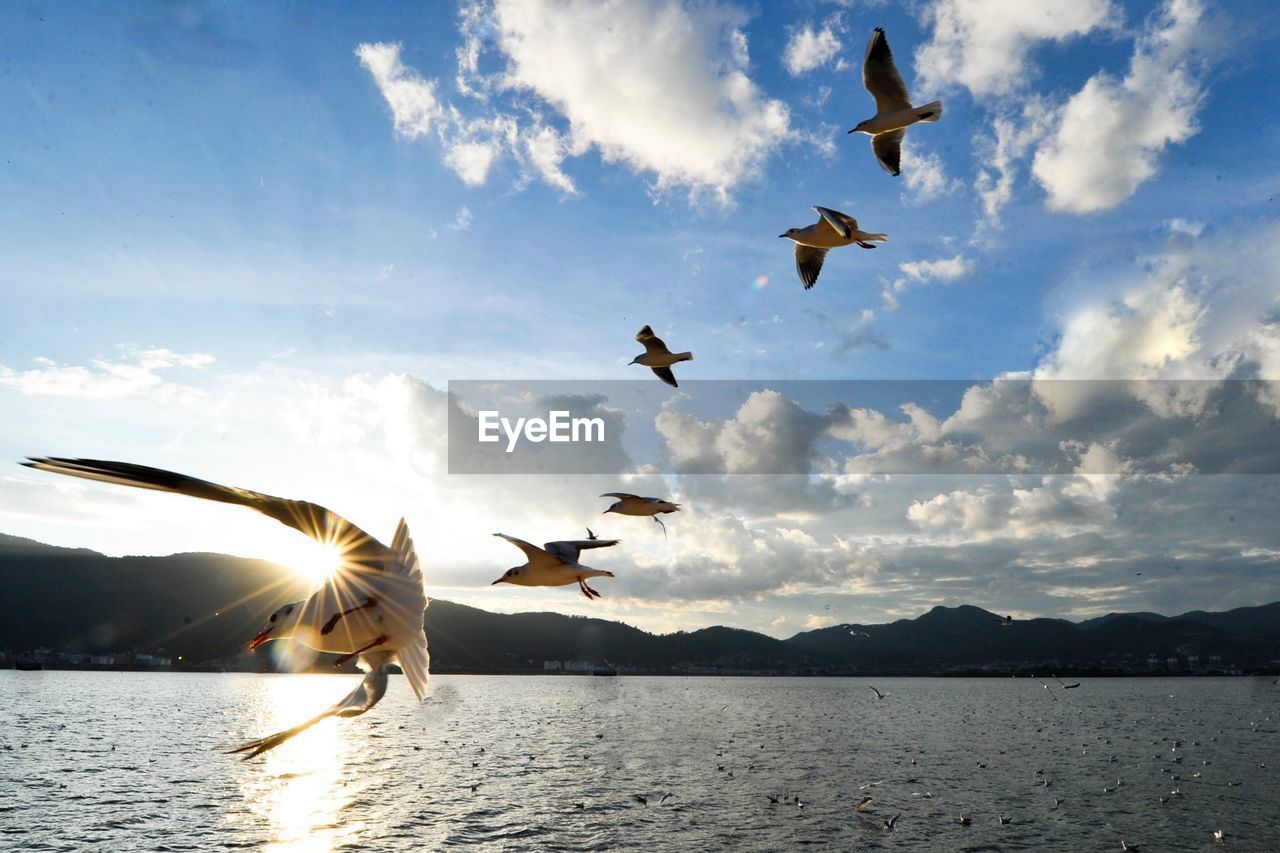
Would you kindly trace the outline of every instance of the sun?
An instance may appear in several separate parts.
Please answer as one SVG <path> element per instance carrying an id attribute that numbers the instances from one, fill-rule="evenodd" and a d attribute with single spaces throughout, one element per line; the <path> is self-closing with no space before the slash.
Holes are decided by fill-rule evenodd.
<path id="1" fill-rule="evenodd" d="M 297 539 L 277 558 L 279 562 L 313 583 L 318 585 L 332 575 L 342 565 L 342 551 L 336 544 L 318 542 L 308 539 Z"/>

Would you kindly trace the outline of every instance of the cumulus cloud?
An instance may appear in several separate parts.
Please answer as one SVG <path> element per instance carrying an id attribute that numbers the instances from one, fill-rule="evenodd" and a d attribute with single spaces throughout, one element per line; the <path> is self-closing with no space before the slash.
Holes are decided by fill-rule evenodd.
<path id="1" fill-rule="evenodd" d="M 899 263 L 900 276 L 886 283 L 882 291 L 882 300 L 888 310 L 897 310 L 898 306 L 897 296 L 909 286 L 937 281 L 947 283 L 957 280 L 972 272 L 974 263 L 957 253 L 954 257 L 922 261 L 912 261 Z"/>
<path id="2" fill-rule="evenodd" d="M 1078 214 L 1115 207 L 1157 172 L 1160 155 L 1168 145 L 1184 142 L 1198 131 L 1195 116 L 1205 93 L 1196 65 L 1205 40 L 1203 7 L 1198 0 L 1166 0 L 1137 42 L 1127 75 L 1119 81 L 1104 72 L 1094 76 L 1058 111 L 1053 130 L 1035 156 L 1031 173 L 1047 192 L 1049 208 Z"/>
<path id="3" fill-rule="evenodd" d="M 356 51 L 391 106 L 397 134 L 412 138 L 436 127 L 448 163 L 468 185 L 484 184 L 496 162 L 510 157 L 525 174 L 572 196 L 578 189 L 561 167 L 566 159 L 595 151 L 604 159 L 652 176 L 656 193 L 682 187 L 693 193 L 709 191 L 728 203 L 733 186 L 757 175 L 765 158 L 792 134 L 786 105 L 766 96 L 750 77 L 744 14 L 732 7 L 713 3 L 690 9 L 665 1 L 602 5 L 579 0 L 494 0 L 472 4 L 462 9 L 463 46 L 458 50 L 456 88 L 461 103 L 442 107 L 435 94 L 436 86 L 402 64 L 397 44 L 362 44 Z M 482 72 L 487 57 L 503 66 L 492 73 Z"/>
<path id="4" fill-rule="evenodd" d="M 1116 23 L 1119 12 L 1108 0 L 1083 0 L 1067 3 L 1048 0 L 939 0 L 925 12 L 926 21 L 932 29 L 930 40 L 919 47 L 915 55 L 916 69 L 927 89 L 939 89 L 956 84 L 966 87 L 975 98 L 1006 95 L 1025 86 L 1034 70 L 1028 61 L 1031 51 L 1042 41 L 1064 41 Z"/>
<path id="5" fill-rule="evenodd" d="M 145 394 L 163 396 L 179 393 L 200 393 L 197 389 L 183 386 L 165 379 L 160 373 L 178 368 L 201 369 L 217 361 L 213 356 L 205 353 L 180 353 L 163 348 L 139 349 L 123 346 L 121 358 L 115 360 L 103 358 L 92 359 L 88 366 L 59 364 L 54 360 L 42 357 L 35 359 L 35 367 L 25 370 L 16 370 L 0 364 L 0 386 L 12 388 L 23 394 L 96 399 L 112 399 Z"/>
<path id="6" fill-rule="evenodd" d="M 838 54 L 842 47 L 834 23 L 828 23 L 816 32 L 812 25 L 807 25 L 792 34 L 784 51 L 783 62 L 791 76 L 799 76 L 822 66 Z"/>

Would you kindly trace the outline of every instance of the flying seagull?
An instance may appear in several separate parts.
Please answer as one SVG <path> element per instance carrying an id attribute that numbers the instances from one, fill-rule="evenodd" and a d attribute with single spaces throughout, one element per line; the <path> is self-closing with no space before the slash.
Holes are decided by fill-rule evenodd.
<path id="1" fill-rule="evenodd" d="M 349 695 L 319 715 L 295 727 L 244 744 L 228 752 L 245 754 L 246 759 L 262 754 L 328 717 L 360 716 L 379 702 L 387 689 L 389 663 L 399 664 L 419 702 L 425 698 L 429 675 L 429 652 L 422 621 L 427 603 L 418 559 L 405 521 L 401 519 L 389 547 L 338 514 L 311 502 L 284 499 L 245 489 L 224 486 L 174 472 L 122 462 L 70 458 L 30 457 L 23 466 L 103 482 L 174 493 L 249 507 L 303 533 L 321 543 L 337 547 L 342 563 L 305 601 L 289 603 L 278 609 L 250 644 L 253 649 L 269 640 L 291 638 L 318 651 L 342 653 L 338 666 L 356 656 L 366 676 Z"/>
<path id="2" fill-rule="evenodd" d="M 886 830 L 893 832 L 897 829 L 896 825 L 902 813 L 898 813 L 893 818 L 885 820 L 884 825 Z"/>
<path id="3" fill-rule="evenodd" d="M 581 550 L 608 547 L 619 544 L 620 540 L 607 540 L 595 539 L 548 542 L 541 548 L 523 540 L 500 533 L 494 533 L 517 547 L 526 555 L 527 563 L 507 570 L 502 576 L 490 584 L 508 583 L 524 586 L 560 586 L 577 582 L 584 596 L 590 599 L 600 597 L 599 593 L 586 583 L 587 579 L 597 577 L 615 577 L 612 572 L 594 569 L 579 563 Z"/>
<path id="4" fill-rule="evenodd" d="M 1067 684 L 1065 683 L 1055 675 L 1052 675 L 1053 679 L 1061 685 L 1063 689 L 1074 689 L 1079 687 L 1081 683 L 1077 683 Z"/>
<path id="5" fill-rule="evenodd" d="M 867 686 L 874 692 L 878 699 L 882 700 L 891 694 L 888 692 L 882 692 L 873 686 L 869 685 Z"/>
<path id="6" fill-rule="evenodd" d="M 900 174 L 901 146 L 907 127 L 920 121 L 937 122 L 942 115 L 942 104 L 940 100 L 918 107 L 912 107 L 908 90 L 894 62 L 883 28 L 875 28 L 867 44 L 863 69 L 863 84 L 876 101 L 876 115 L 860 123 L 848 133 L 862 132 L 870 135 L 872 150 L 881 166 L 890 174 L 896 176 Z"/>
<path id="7" fill-rule="evenodd" d="M 678 388 L 678 384 L 670 367 L 679 362 L 693 360 L 692 352 L 671 353 L 664 342 L 656 336 L 649 325 L 645 325 L 634 338 L 645 346 L 646 352 L 634 358 L 630 364 L 639 364 L 650 368 L 664 383 Z"/>
<path id="8" fill-rule="evenodd" d="M 660 498 L 652 497 L 643 497 L 628 493 L 604 493 L 599 497 L 611 497 L 619 499 L 603 512 L 604 514 L 613 513 L 632 516 L 649 516 L 664 529 L 664 536 L 666 532 L 665 525 L 658 516 L 679 511 L 680 505 Z"/>
<path id="9" fill-rule="evenodd" d="M 791 228 L 778 237 L 792 240 L 795 244 L 795 261 L 798 274 L 805 289 L 812 289 L 821 271 L 826 254 L 830 249 L 855 244 L 865 249 L 875 249 L 874 242 L 888 242 L 888 235 L 881 233 L 871 233 L 860 231 L 856 220 L 844 213 L 820 206 L 813 206 L 820 217 L 817 223 L 803 228 Z"/>
<path id="10" fill-rule="evenodd" d="M 867 795 L 862 797 L 855 807 L 855 811 L 860 812 L 864 811 L 867 808 L 874 802 L 874 797 Z"/>

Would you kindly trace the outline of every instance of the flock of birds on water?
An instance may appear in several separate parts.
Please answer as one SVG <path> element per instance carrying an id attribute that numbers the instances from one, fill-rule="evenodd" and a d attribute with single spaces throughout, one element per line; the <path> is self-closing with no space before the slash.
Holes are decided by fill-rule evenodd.
<path id="1" fill-rule="evenodd" d="M 281 744 L 328 717 L 355 717 L 371 709 L 386 694 L 389 664 L 398 664 L 419 702 L 426 698 L 430 659 L 424 627 L 426 601 L 421 570 L 406 523 L 401 518 L 390 545 L 386 545 L 341 516 L 315 503 L 285 499 L 241 488 L 223 486 L 178 473 L 123 462 L 55 457 L 31 457 L 22 465 L 44 471 L 249 507 L 341 552 L 342 565 L 305 600 L 285 604 L 270 615 L 267 623 L 247 644 L 251 650 L 271 641 L 293 640 L 322 653 L 337 654 L 336 667 L 356 659 L 365 674 L 360 684 L 338 703 L 296 726 L 228 749 L 251 759 Z M 884 31 L 876 27 L 867 45 L 862 72 L 864 85 L 874 98 L 877 113 L 848 132 L 869 134 L 876 161 L 891 175 L 900 175 L 901 147 L 908 126 L 940 120 L 942 101 L 913 107 L 905 84 L 894 63 Z M 491 583 L 541 587 L 576 584 L 589 600 L 601 595 L 587 581 L 615 575 L 580 563 L 581 552 L 617 546 L 621 540 L 599 538 L 587 527 L 587 539 L 548 542 L 540 547 L 510 535 L 494 533 L 520 550 L 526 559 Z M 793 241 L 797 273 L 806 291 L 816 284 L 828 250 L 854 244 L 868 250 L 889 239 L 887 234 L 863 232 L 853 216 L 817 205 L 818 222 L 778 235 Z M 673 353 L 647 324 L 635 336 L 646 350 L 630 363 L 650 368 L 661 381 L 678 388 L 672 366 L 693 359 L 692 352 Z M 667 531 L 659 516 L 679 511 L 680 505 L 662 498 L 613 491 L 602 496 L 616 499 L 604 512 L 633 517 L 650 517 Z M 851 806 L 863 825 L 894 833 L 905 813 L 897 808 L 889 817 L 871 817 L 881 800 L 873 791 L 882 781 L 863 783 L 864 794 Z M 1181 740 L 1171 741 L 1168 754 L 1152 756 L 1166 765 L 1170 789 L 1162 804 L 1182 795 L 1184 746 Z M 770 806 L 806 807 L 799 794 L 766 794 Z M 666 791 L 656 795 L 634 794 L 632 800 L 640 806 L 662 805 L 677 795 Z M 1121 777 L 1102 787 L 1102 794 L 1113 794 L 1125 785 Z M 1038 769 L 1038 786 L 1050 788 L 1053 780 Z M 972 815 L 956 814 L 957 825 L 971 826 Z M 1053 676 L 1061 691 L 1079 688 L 1079 683 L 1067 684 Z M 931 791 L 912 791 L 911 798 L 932 799 Z M 879 702 L 892 695 L 869 685 Z M 1055 703 L 1060 700 L 1049 683 L 1040 681 Z M 1015 819 L 1000 813 L 996 818 L 1002 827 Z M 1138 846 L 1121 840 L 1122 850 L 1138 850 Z M 997 620 L 1002 626 L 1012 623 L 1012 615 Z M 1226 835 L 1219 829 L 1213 835 L 1221 843 Z M 1194 770 L 1188 777 L 1199 780 L 1203 772 Z M 1150 741 L 1155 748 L 1167 740 Z M 1053 796 L 1055 809 L 1063 801 Z"/>

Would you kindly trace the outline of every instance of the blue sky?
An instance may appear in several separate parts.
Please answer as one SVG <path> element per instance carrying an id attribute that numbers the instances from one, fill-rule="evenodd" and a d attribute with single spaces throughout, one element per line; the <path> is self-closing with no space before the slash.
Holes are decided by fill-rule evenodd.
<path id="1" fill-rule="evenodd" d="M 441 469 L 442 390 L 449 379 L 645 379 L 631 336 L 647 322 L 674 347 L 696 352 L 681 378 L 766 380 L 1067 378 L 1172 379 L 1280 378 L 1275 210 L 1277 13 L 1267 2 L 993 2 L 979 18 L 958 0 L 912 3 L 496 2 L 332 8 L 222 4 L 30 4 L 4 7 L 0 204 L 0 394 L 4 459 L 44 453 L 130 460 L 325 503 L 382 535 L 407 514 L 418 541 L 435 541 L 435 594 L 497 609 L 547 608 L 609 615 L 659 630 L 723 622 L 784 634 L 830 620 L 874 621 L 961 599 L 1011 611 L 1077 616 L 1121 608 L 1185 609 L 1275 600 L 1275 533 L 1232 529 L 1230 559 L 1209 547 L 1224 531 L 1201 511 L 1224 489 L 1245 504 L 1237 518 L 1273 499 L 1273 479 L 1149 481 L 1180 460 L 1145 460 L 1106 428 L 1090 401 L 1074 417 L 1096 426 L 1072 433 L 1046 397 L 1043 428 L 1081 474 L 1068 478 L 882 479 L 860 454 L 908 453 L 945 440 L 949 427 L 870 433 L 871 416 L 821 426 L 857 447 L 830 459 L 805 431 L 786 432 L 795 401 L 762 395 L 732 419 L 698 410 L 696 395 L 671 402 L 721 436 L 752 423 L 761 440 L 844 473 L 759 494 L 736 479 L 724 445 L 691 447 L 673 415 L 667 425 L 672 458 L 704 460 L 719 477 L 458 478 Z M 0 475 L 0 531 L 122 554 L 202 549 L 295 560 L 294 535 L 245 514 L 21 472 Z M 486 584 L 511 562 L 493 529 L 537 541 L 570 537 L 600 510 L 595 494 L 620 488 L 675 494 L 689 505 L 666 544 L 645 527 L 607 531 L 626 538 L 609 597 L 590 606 L 562 590 L 493 591 Z M 871 27 L 883 26 L 916 102 L 944 99 L 943 120 L 911 129 L 902 178 L 885 175 L 853 125 L 873 112 L 858 71 Z M 802 291 L 783 230 L 815 222 L 814 203 L 844 211 L 891 238 L 875 251 L 833 251 L 814 290 Z M 1204 400 L 1169 405 L 1133 395 L 1180 435 L 1205 414 Z M 1156 587 L 1131 583 L 1137 562 L 1178 566 L 1179 583 Z M 1153 531 L 1171 525 L 1195 541 L 1161 542 Z M 1136 473 L 1095 482 L 1092 464 Z M 1258 429 L 1276 424 L 1260 395 Z M 1168 511 L 1135 522 L 1134 506 Z M 986 432 L 973 441 L 1017 445 Z M 901 427 L 909 414 L 880 412 Z"/>

